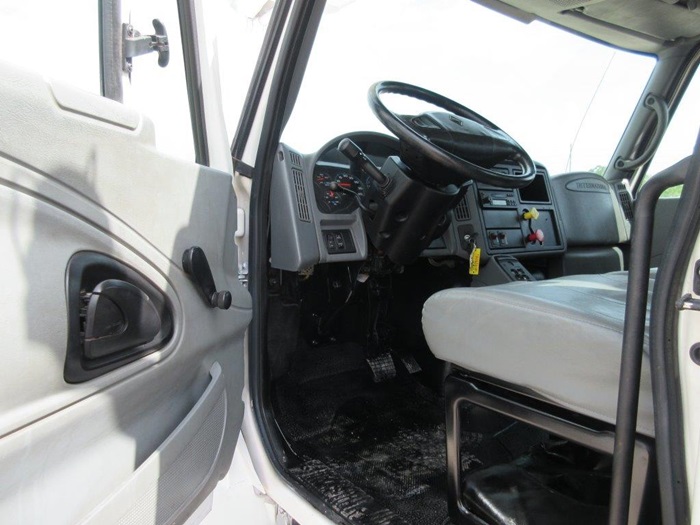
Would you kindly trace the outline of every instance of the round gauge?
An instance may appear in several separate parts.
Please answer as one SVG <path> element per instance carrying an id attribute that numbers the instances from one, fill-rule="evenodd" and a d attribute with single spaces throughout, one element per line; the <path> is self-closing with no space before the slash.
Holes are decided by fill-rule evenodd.
<path id="1" fill-rule="evenodd" d="M 314 177 L 314 189 L 317 204 L 321 212 L 331 214 L 350 213 L 357 208 L 357 197 L 361 198 L 364 197 L 364 187 L 362 183 L 358 178 L 347 171 L 343 170 L 330 169 L 322 169 L 317 171 Z"/>

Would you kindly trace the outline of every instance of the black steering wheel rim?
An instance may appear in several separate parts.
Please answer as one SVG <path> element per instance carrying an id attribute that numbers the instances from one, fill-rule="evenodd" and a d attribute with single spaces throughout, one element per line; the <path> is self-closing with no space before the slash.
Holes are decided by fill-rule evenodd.
<path id="1" fill-rule="evenodd" d="M 397 137 L 431 161 L 452 172 L 464 182 L 475 181 L 506 188 L 519 188 L 527 186 L 535 177 L 536 169 L 534 162 L 521 146 L 500 128 L 477 113 L 462 105 L 444 96 L 418 86 L 396 81 L 380 81 L 371 86 L 368 93 L 368 102 L 375 116 Z M 432 104 L 448 111 L 455 115 L 475 122 L 485 127 L 504 134 L 516 149 L 516 153 L 508 159 L 518 164 L 522 173 L 504 173 L 480 166 L 454 154 L 433 143 L 408 125 L 384 105 L 380 98 L 380 94 L 397 94 L 411 97 Z"/>

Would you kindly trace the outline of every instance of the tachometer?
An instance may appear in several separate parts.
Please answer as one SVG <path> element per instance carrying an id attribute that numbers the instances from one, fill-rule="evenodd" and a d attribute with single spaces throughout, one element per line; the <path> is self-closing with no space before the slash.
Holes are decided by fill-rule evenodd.
<path id="1" fill-rule="evenodd" d="M 331 214 L 350 213 L 358 207 L 357 198 L 364 198 L 364 187 L 361 181 L 346 169 L 318 167 L 314 176 L 314 189 L 317 204 L 321 212 Z"/>

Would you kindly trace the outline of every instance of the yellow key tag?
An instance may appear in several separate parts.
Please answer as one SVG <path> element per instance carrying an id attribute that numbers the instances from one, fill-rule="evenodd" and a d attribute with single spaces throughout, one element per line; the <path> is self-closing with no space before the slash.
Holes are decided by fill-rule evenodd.
<path id="1" fill-rule="evenodd" d="M 470 256 L 469 267 L 469 274 L 475 276 L 479 274 L 480 264 L 480 255 L 481 251 L 480 248 L 474 248 Z"/>

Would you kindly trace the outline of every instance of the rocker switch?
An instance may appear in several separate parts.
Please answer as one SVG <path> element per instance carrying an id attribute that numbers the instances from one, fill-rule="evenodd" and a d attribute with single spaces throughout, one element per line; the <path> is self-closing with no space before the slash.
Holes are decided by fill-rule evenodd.
<path id="1" fill-rule="evenodd" d="M 350 253 L 355 253 L 356 250 L 350 230 L 324 230 L 322 239 L 325 244 L 326 252 L 331 255 Z"/>

